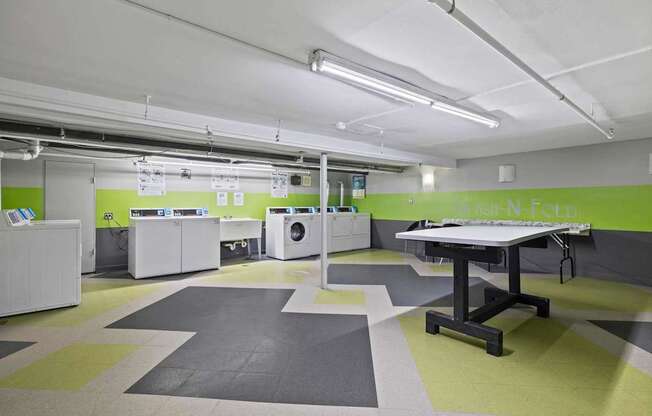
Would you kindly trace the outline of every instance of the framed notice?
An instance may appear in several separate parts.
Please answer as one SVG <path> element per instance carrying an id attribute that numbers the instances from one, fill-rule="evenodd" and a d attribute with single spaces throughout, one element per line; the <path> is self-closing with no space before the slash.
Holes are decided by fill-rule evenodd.
<path id="1" fill-rule="evenodd" d="M 244 193 L 242 192 L 234 192 L 233 195 L 233 205 L 236 206 L 244 206 Z"/>
<path id="2" fill-rule="evenodd" d="M 212 172 L 211 182 L 211 186 L 213 190 L 222 191 L 234 191 L 239 190 L 239 176 L 237 171 L 232 169 L 213 169 Z"/>
<path id="3" fill-rule="evenodd" d="M 227 206 L 228 204 L 228 193 L 226 192 L 220 191 L 222 192 L 217 192 L 217 199 L 216 197 L 217 206 Z"/>
<path id="4" fill-rule="evenodd" d="M 353 199 L 364 199 L 366 191 L 366 177 L 363 175 L 352 175 L 352 195 Z"/>
<path id="5" fill-rule="evenodd" d="M 139 162 L 136 164 L 137 168 L 137 173 L 138 195 L 141 196 L 162 196 L 166 194 L 166 187 L 165 166 L 161 164 L 146 162 Z"/>
<path id="6" fill-rule="evenodd" d="M 288 198 L 288 180 L 289 180 L 287 172 L 274 172 L 271 177 L 271 197 L 276 198 Z"/>

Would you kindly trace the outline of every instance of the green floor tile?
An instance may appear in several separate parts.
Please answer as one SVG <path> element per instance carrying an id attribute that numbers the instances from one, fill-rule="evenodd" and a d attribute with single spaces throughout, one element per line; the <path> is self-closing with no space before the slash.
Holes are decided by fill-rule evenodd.
<path id="1" fill-rule="evenodd" d="M 329 263 L 336 264 L 401 264 L 405 263 L 405 259 L 400 252 L 387 250 L 375 249 L 370 249 L 366 250 L 361 250 L 346 252 L 329 254 Z"/>
<path id="2" fill-rule="evenodd" d="M 135 345 L 113 344 L 72 344 L 41 359 L 13 373 L 0 381 L 0 388 L 58 390 L 78 390 L 105 371 L 115 365 L 139 347 Z"/>
<path id="3" fill-rule="evenodd" d="M 534 317 L 518 319 L 498 317 L 488 321 L 489 325 L 504 329 L 504 356 L 496 357 L 487 355 L 481 342 L 443 329 L 440 335 L 425 334 L 424 317 L 421 312 L 418 316 L 405 316 L 400 318 L 400 323 L 433 407 L 436 411 L 493 414 L 506 416 L 527 415 L 533 416 L 564 415 L 600 415 L 604 416 L 652 414 L 652 401 L 646 398 L 652 395 L 652 377 L 633 367 L 554 320 Z"/>
<path id="4" fill-rule="evenodd" d="M 53 310 L 31 313 L 8 318 L 8 324 L 15 325 L 50 326 L 58 327 L 73 326 L 81 324 L 102 314 L 151 293 L 161 287 L 159 283 L 153 284 L 129 280 L 104 282 L 99 279 L 82 280 L 82 289 L 81 304 L 78 306 Z"/>
<path id="5" fill-rule="evenodd" d="M 429 266 L 432 271 L 436 273 L 439 273 L 443 275 L 448 276 L 448 275 L 452 276 L 453 272 L 453 264 L 451 263 L 443 263 L 441 264 L 433 264 Z"/>
<path id="6" fill-rule="evenodd" d="M 214 274 L 201 278 L 203 282 L 218 283 L 277 283 L 296 284 L 304 282 L 305 278 L 315 272 L 314 267 L 314 262 L 308 261 L 262 261 L 251 263 L 228 266 L 224 267 Z"/>
<path id="7" fill-rule="evenodd" d="M 531 276 L 523 275 L 522 284 L 525 293 L 530 293 L 550 298 L 552 305 L 567 309 L 586 310 L 601 310 L 631 312 L 652 312 L 652 292 L 636 288 L 626 284 L 583 277 L 576 277 L 560 286 L 557 276 Z"/>
<path id="8" fill-rule="evenodd" d="M 318 290 L 314 303 L 319 304 L 340 304 L 363 305 L 366 303 L 366 299 L 364 291 L 360 290 Z"/>

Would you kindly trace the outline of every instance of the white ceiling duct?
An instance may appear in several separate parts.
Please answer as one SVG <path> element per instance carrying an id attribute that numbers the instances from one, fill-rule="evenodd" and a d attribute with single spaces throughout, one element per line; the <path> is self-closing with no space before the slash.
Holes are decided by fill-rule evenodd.
<path id="1" fill-rule="evenodd" d="M 35 159 L 39 156 L 42 149 L 39 140 L 34 140 L 36 141 L 27 148 L 28 149 L 22 150 L 16 150 L 6 151 L 0 150 L 0 159 L 5 159 L 20 160 L 27 161 Z"/>
<path id="2" fill-rule="evenodd" d="M 502 44 L 457 8 L 454 0 L 452 0 L 452 4 L 449 0 L 427 0 L 439 7 L 461 25 L 470 31 L 517 67 L 560 100 L 566 104 L 576 113 L 588 123 L 595 128 L 608 139 L 613 139 L 616 134 L 613 128 L 606 130 L 597 123 L 596 120 L 583 110 L 549 82 L 509 50 Z"/>

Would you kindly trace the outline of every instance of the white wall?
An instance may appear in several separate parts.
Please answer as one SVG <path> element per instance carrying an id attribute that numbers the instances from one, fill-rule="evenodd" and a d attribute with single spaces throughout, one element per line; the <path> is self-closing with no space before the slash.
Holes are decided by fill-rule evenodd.
<path id="1" fill-rule="evenodd" d="M 649 172 L 649 156 L 652 151 L 652 138 L 640 140 L 607 142 L 602 144 L 515 154 L 483 158 L 458 160 L 458 169 L 436 169 L 435 191 L 445 191 L 486 190 L 494 189 L 578 187 L 652 184 L 652 176 Z M 421 175 L 418 169 L 414 168 L 400 175 L 374 174 L 368 176 L 368 193 L 408 193 L 421 192 Z M 511 183 L 498 183 L 498 167 L 502 164 L 516 164 L 516 181 Z"/>
<path id="2" fill-rule="evenodd" d="M 136 169 L 131 160 L 93 160 L 54 158 L 44 156 L 32 161 L 4 160 L 1 166 L 2 172 L 2 187 L 43 187 L 44 179 L 44 160 L 67 160 L 73 162 L 94 163 L 96 167 L 96 189 L 137 189 L 136 176 Z M 183 166 L 166 166 L 166 177 L 167 189 L 171 191 L 200 191 L 211 192 L 210 184 L 211 168 L 192 167 L 192 181 L 180 179 L 180 170 Z M 266 172 L 240 171 L 240 179 L 241 191 L 249 193 L 261 193 L 270 192 L 270 174 Z M 339 193 L 338 181 L 344 182 L 346 194 L 350 195 L 351 175 L 344 173 L 329 172 L 329 180 L 333 188 L 332 192 Z M 312 187 L 290 186 L 289 193 L 300 193 L 319 194 L 319 172 L 311 171 Z"/>

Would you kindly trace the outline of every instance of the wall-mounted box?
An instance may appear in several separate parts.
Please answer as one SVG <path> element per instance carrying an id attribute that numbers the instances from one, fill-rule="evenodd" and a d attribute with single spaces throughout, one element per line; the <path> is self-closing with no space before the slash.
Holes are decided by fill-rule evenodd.
<path id="1" fill-rule="evenodd" d="M 515 180 L 515 176 L 516 172 L 515 169 L 515 165 L 500 165 L 499 168 L 499 177 L 498 179 L 500 183 L 505 183 L 514 182 Z"/>

